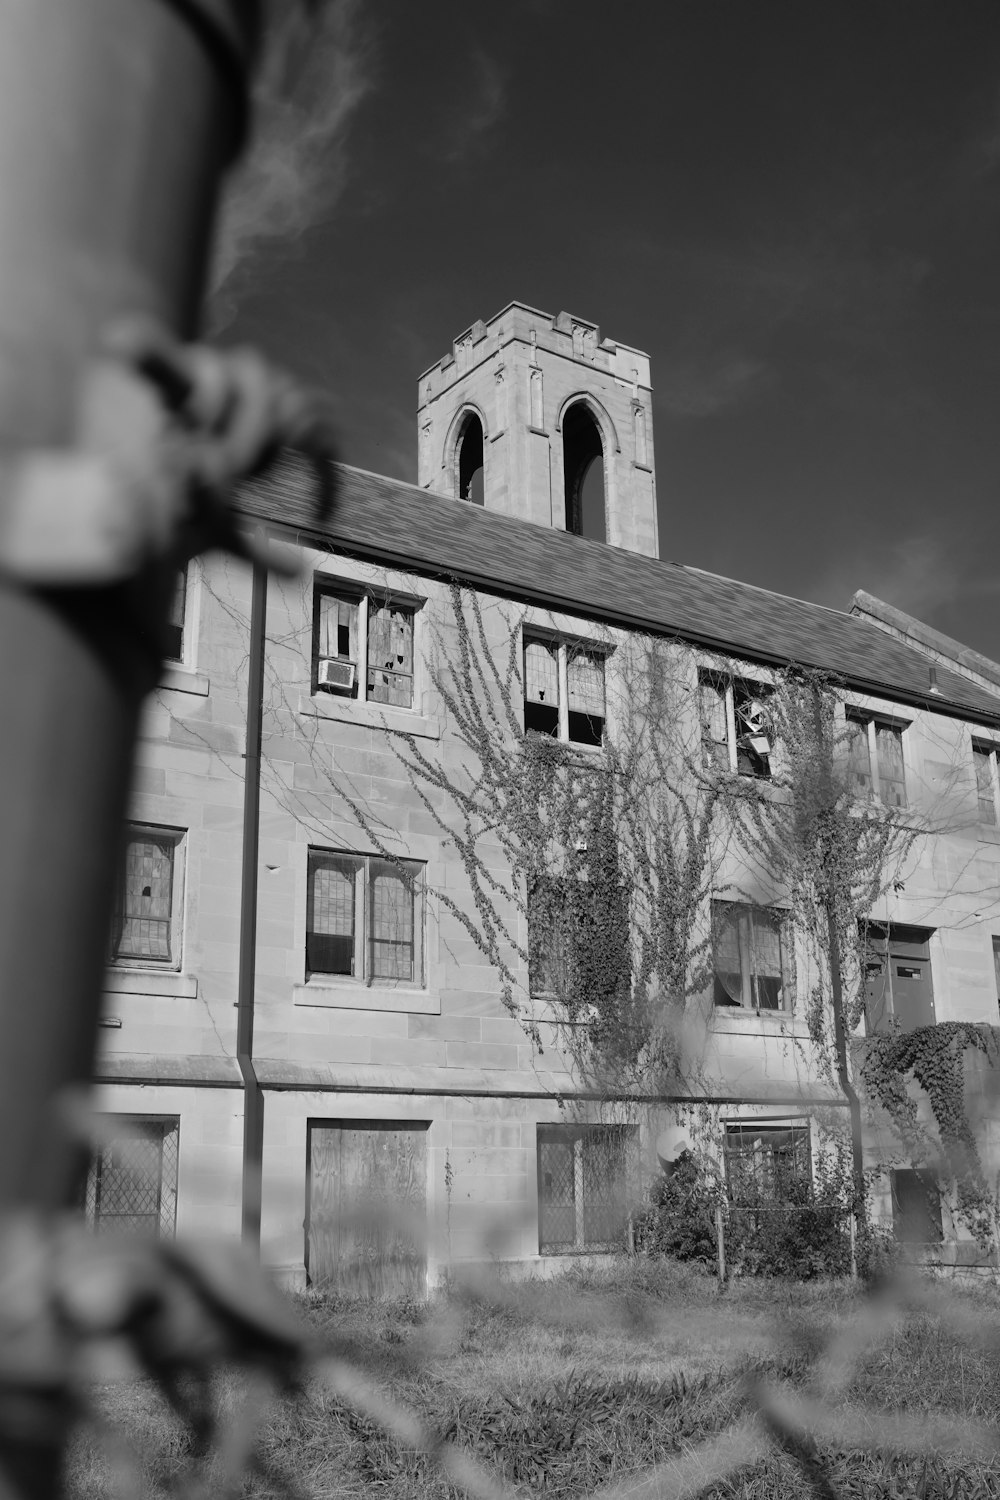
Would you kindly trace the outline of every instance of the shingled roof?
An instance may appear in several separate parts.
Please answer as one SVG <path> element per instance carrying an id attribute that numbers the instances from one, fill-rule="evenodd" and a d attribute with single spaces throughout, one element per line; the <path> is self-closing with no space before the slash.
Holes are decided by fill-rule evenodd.
<path id="1" fill-rule="evenodd" d="M 290 454 L 241 492 L 239 507 L 248 516 L 292 529 L 306 542 L 329 545 L 346 554 L 437 577 L 454 578 L 492 593 L 651 634 L 674 636 L 740 658 L 779 666 L 793 664 L 826 670 L 853 689 L 994 725 L 1000 724 L 1000 697 L 944 666 L 936 666 L 937 692 L 932 692 L 928 658 L 864 619 L 675 563 L 661 561 L 492 512 L 393 479 L 336 464 L 338 487 L 332 514 L 324 521 L 316 520 L 318 477 L 305 459 Z"/>

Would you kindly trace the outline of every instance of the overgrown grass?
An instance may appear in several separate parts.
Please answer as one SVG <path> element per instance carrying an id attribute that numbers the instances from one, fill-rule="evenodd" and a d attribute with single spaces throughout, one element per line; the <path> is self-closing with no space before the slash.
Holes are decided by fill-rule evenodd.
<path id="1" fill-rule="evenodd" d="M 749 1411 L 747 1374 L 761 1371 L 778 1391 L 821 1394 L 834 1411 L 912 1412 L 970 1418 L 1000 1427 L 1000 1360 L 993 1339 L 975 1337 L 975 1328 L 1000 1327 L 1000 1293 L 980 1283 L 959 1294 L 947 1312 L 882 1310 L 847 1283 L 740 1282 L 720 1294 L 711 1277 L 670 1263 L 623 1261 L 601 1272 L 567 1272 L 555 1282 L 493 1285 L 489 1296 L 439 1295 L 429 1303 L 363 1304 L 319 1296 L 300 1299 L 304 1316 L 358 1367 L 442 1434 L 467 1447 L 513 1489 L 556 1497 L 583 1495 L 616 1484 L 722 1430 Z M 389 1500 L 443 1500 L 458 1493 L 423 1454 L 403 1446 L 315 1381 L 302 1396 L 277 1402 L 260 1428 L 260 1449 L 265 1459 L 316 1500 L 378 1494 Z M 953 1452 L 914 1460 L 899 1454 L 834 1451 L 819 1445 L 838 1496 L 887 1500 L 918 1495 L 960 1500 L 1000 1497 L 1000 1461 L 973 1461 Z M 131 1436 L 149 1494 L 163 1496 L 187 1460 L 186 1443 L 149 1384 L 103 1387 L 99 1400 L 109 1419 Z M 777 1451 L 703 1494 L 717 1500 L 746 1496 L 783 1500 L 807 1494 L 801 1470 Z M 72 1500 L 106 1500 L 113 1470 L 92 1437 L 82 1435 L 73 1454 Z M 820 1356 L 853 1317 L 863 1335 L 881 1318 L 885 1326 L 869 1348 L 852 1352 L 846 1376 L 820 1390 Z M 245 1491 L 256 1498 L 277 1493 L 274 1479 L 252 1477 Z M 232 1381 L 219 1389 L 224 1404 L 240 1399 Z"/>

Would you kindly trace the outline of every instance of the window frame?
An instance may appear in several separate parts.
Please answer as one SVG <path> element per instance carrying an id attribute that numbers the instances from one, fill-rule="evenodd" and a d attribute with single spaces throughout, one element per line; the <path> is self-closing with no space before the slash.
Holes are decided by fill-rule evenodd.
<path id="1" fill-rule="evenodd" d="M 188 654 L 189 625 L 192 575 L 192 568 L 190 562 L 182 568 L 177 569 L 172 593 L 169 602 L 169 617 L 165 629 L 167 633 L 177 632 L 177 651 L 172 651 L 173 639 L 164 638 L 164 663 L 168 666 L 181 666 L 185 664 Z M 179 613 L 179 620 L 172 617 Z"/>
<path id="2" fill-rule="evenodd" d="M 540 1124 L 536 1124 L 536 1163 L 538 1242 L 540 1255 L 589 1254 L 621 1250 L 627 1241 L 630 1214 L 629 1201 L 637 1163 L 638 1127 L 634 1125 L 594 1124 Z M 588 1179 L 586 1142 L 598 1142 L 601 1136 L 609 1139 L 618 1134 L 621 1142 L 621 1159 L 617 1173 L 606 1169 L 608 1181 L 620 1190 L 609 1203 L 597 1204 L 590 1197 L 590 1213 L 604 1211 L 621 1216 L 621 1228 L 611 1237 L 588 1237 Z M 570 1196 L 568 1202 L 555 1202 L 547 1195 L 543 1152 L 546 1147 L 569 1148 L 571 1157 Z M 560 1209 L 572 1209 L 573 1239 L 546 1236 L 546 1219 Z"/>
<path id="3" fill-rule="evenodd" d="M 738 713 L 741 705 L 756 701 L 766 708 L 766 700 L 774 691 L 773 686 L 757 679 L 731 675 L 713 668 L 698 668 L 699 713 L 702 736 L 703 764 L 706 768 L 761 781 L 773 781 L 776 748 L 773 730 L 766 737 L 770 745 L 767 752 L 740 745 L 741 739 L 750 739 L 750 733 L 739 734 Z M 703 695 L 706 688 L 713 688 L 723 700 L 726 723 L 727 765 L 721 765 L 712 747 L 721 747 L 723 742 L 710 736 Z M 741 754 L 764 761 L 765 769 L 743 768 L 740 764 Z"/>
<path id="4" fill-rule="evenodd" d="M 976 778 L 977 806 L 977 821 L 980 825 L 1000 829 L 1000 769 L 998 763 L 1000 748 L 996 743 L 972 737 L 973 766 Z M 989 782 L 989 817 L 983 817 L 984 803 L 988 800 L 983 796 L 978 773 L 978 757 L 984 757 L 988 763 L 987 771 Z"/>
<path id="5" fill-rule="evenodd" d="M 780 1174 L 777 1169 L 776 1158 L 783 1145 L 778 1138 L 789 1135 L 793 1166 L 791 1181 L 809 1190 L 813 1180 L 812 1155 L 812 1134 L 808 1120 L 764 1120 L 734 1120 L 724 1122 L 722 1149 L 727 1201 L 735 1209 L 778 1207 L 793 1202 L 793 1195 L 780 1196 L 778 1192 Z M 742 1145 L 748 1139 L 757 1144 L 752 1153 L 755 1158 L 753 1176 L 757 1185 L 770 1174 L 770 1192 L 758 1193 L 752 1200 L 736 1198 L 734 1162 L 751 1155 Z M 734 1138 L 740 1141 L 740 1148 L 736 1150 L 730 1143 Z"/>
<path id="6" fill-rule="evenodd" d="M 117 1221 L 123 1217 L 153 1220 L 153 1213 L 125 1215 L 101 1212 L 107 1172 L 115 1167 L 105 1159 L 125 1144 L 138 1142 L 146 1131 L 159 1131 L 158 1169 L 156 1191 L 155 1231 L 149 1238 L 170 1239 L 175 1236 L 179 1169 L 179 1115 L 104 1114 L 100 1118 L 101 1128 L 91 1156 L 86 1179 L 80 1184 L 79 1206 L 88 1225 L 96 1235 L 102 1232 L 102 1222 L 115 1234 L 123 1233 Z"/>
<path id="7" fill-rule="evenodd" d="M 418 683 L 417 620 L 424 601 L 397 590 L 361 584 L 351 580 L 342 580 L 326 574 L 315 574 L 314 578 L 310 689 L 313 696 L 329 697 L 364 705 L 369 708 L 396 710 L 407 713 L 417 712 L 419 702 Z M 410 616 L 410 672 L 396 671 L 391 675 L 410 678 L 410 700 L 408 704 L 384 701 L 373 696 L 367 680 L 370 674 L 389 670 L 371 665 L 369 654 L 371 635 L 372 606 L 396 610 Z M 334 657 L 320 651 L 323 616 L 323 600 L 329 598 L 347 604 L 356 611 L 357 660 L 338 652 Z M 355 685 L 348 690 L 319 683 L 320 661 L 351 661 L 355 668 Z"/>
<path id="8" fill-rule="evenodd" d="M 181 971 L 183 962 L 184 888 L 186 830 L 129 821 L 122 843 L 116 874 L 112 927 L 108 937 L 108 963 L 116 969 L 140 969 L 167 973 Z M 121 938 L 115 934 L 120 922 L 122 930 L 130 915 L 125 910 L 128 849 L 134 835 L 137 842 L 144 834 L 149 841 L 157 841 L 170 849 L 171 869 L 171 894 L 169 918 L 147 919 L 168 922 L 168 938 L 169 956 L 165 958 L 152 954 L 122 954 L 117 951 Z M 144 920 L 140 915 L 132 920 Z"/>
<path id="9" fill-rule="evenodd" d="M 713 970 L 713 1010 L 717 1013 L 735 1013 L 791 1015 L 795 1004 L 795 971 L 794 930 L 790 910 L 758 903 L 735 901 L 712 897 L 711 904 L 712 964 Z M 720 989 L 726 988 L 719 974 L 736 972 L 719 968 L 718 941 L 721 914 L 724 910 L 737 916 L 739 923 L 737 937 L 740 961 L 740 999 L 719 1000 Z M 764 914 L 777 923 L 779 952 L 780 976 L 759 975 L 750 963 L 756 950 L 752 928 L 754 913 Z M 758 997 L 760 979 L 780 977 L 781 1004 L 773 1005 L 761 1004 Z"/>
<path id="10" fill-rule="evenodd" d="M 524 626 L 521 641 L 522 713 L 525 734 L 536 734 L 585 751 L 602 750 L 608 724 L 607 697 L 607 664 L 613 649 L 605 644 Z M 555 654 L 558 698 L 554 733 L 528 722 L 529 703 L 537 702 L 528 698 L 527 650 L 530 645 L 538 645 Z M 573 660 L 582 655 L 599 663 L 604 711 L 602 716 L 572 710 L 570 706 L 570 667 Z M 573 720 L 586 719 L 590 725 L 600 720 L 600 739 L 572 735 Z"/>
<path id="11" fill-rule="evenodd" d="M 321 985 L 342 984 L 367 988 L 395 988 L 422 990 L 426 984 L 426 862 L 410 860 L 388 860 L 379 854 L 366 854 L 310 845 L 307 851 L 307 886 L 304 954 L 306 982 Z M 352 969 L 350 973 L 335 970 L 309 967 L 309 943 L 324 936 L 346 935 L 317 933 L 314 928 L 314 872 L 325 863 L 331 869 L 336 863 L 353 865 L 352 920 Z M 375 973 L 375 945 L 379 941 L 372 918 L 375 911 L 374 881 L 392 871 L 406 884 L 406 875 L 410 874 L 409 942 L 390 939 L 380 940 L 411 948 L 411 977 Z"/>
<path id="12" fill-rule="evenodd" d="M 865 727 L 871 789 L 867 794 L 860 788 L 852 786 L 851 790 L 857 801 L 874 801 L 887 808 L 903 811 L 909 806 L 905 731 L 910 727 L 910 721 L 903 721 L 888 715 L 850 705 L 845 705 L 845 726 L 850 736 L 852 725 Z M 880 730 L 890 732 L 898 736 L 902 778 L 898 782 L 881 771 L 878 750 L 878 734 Z M 886 801 L 882 793 L 883 783 L 897 785 L 902 788 L 902 802 Z M 848 777 L 852 775 L 848 745 Z"/>

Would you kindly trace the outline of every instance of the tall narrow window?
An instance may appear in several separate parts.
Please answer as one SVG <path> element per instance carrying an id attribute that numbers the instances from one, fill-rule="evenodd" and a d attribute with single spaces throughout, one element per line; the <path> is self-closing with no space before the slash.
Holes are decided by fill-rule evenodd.
<path id="1" fill-rule="evenodd" d="M 456 452 L 456 467 L 459 498 L 480 505 L 484 505 L 484 438 L 482 424 L 478 416 L 470 412 L 464 419 L 459 434 Z"/>
<path id="2" fill-rule="evenodd" d="M 937 1182 L 932 1173 L 924 1169 L 893 1169 L 890 1174 L 894 1234 L 897 1241 L 904 1244 L 924 1244 L 940 1242 L 943 1238 L 940 1192 Z"/>
<path id="3" fill-rule="evenodd" d="M 565 488 L 565 525 L 567 531 L 601 542 L 606 541 L 604 450 L 599 427 L 585 403 L 576 403 L 567 410 L 562 421 Z"/>
<path id="4" fill-rule="evenodd" d="M 904 1033 L 936 1023 L 929 945 L 931 930 L 904 925 L 868 922 L 862 932 L 864 947 L 866 1032 L 871 1035 L 887 1033 L 897 1028 Z"/>
<path id="5" fill-rule="evenodd" d="M 188 568 L 177 570 L 173 583 L 169 607 L 164 646 L 164 655 L 168 661 L 181 662 L 184 657 L 184 638 L 187 608 Z"/>
<path id="6" fill-rule="evenodd" d="M 181 834 L 177 831 L 133 826 L 127 832 L 124 853 L 117 880 L 111 938 L 111 959 L 128 964 L 180 967 L 180 945 L 181 886 L 178 856 Z"/>
<path id="7" fill-rule="evenodd" d="M 717 1006 L 738 1006 L 748 1009 L 778 1011 L 791 1009 L 792 974 L 790 932 L 785 914 L 769 908 L 725 901 L 712 901 L 714 968 L 714 1001 Z"/>
<path id="8" fill-rule="evenodd" d="M 635 1126 L 586 1125 L 582 1126 L 537 1126 L 539 1229 L 539 1246 L 541 1254 L 566 1253 L 586 1250 L 623 1248 L 627 1234 L 628 1212 L 628 1182 L 635 1158 L 636 1136 Z"/>
<path id="9" fill-rule="evenodd" d="M 176 1214 L 179 1118 L 126 1117 L 104 1116 L 106 1132 L 92 1159 L 81 1202 L 87 1221 L 97 1234 L 105 1232 L 139 1238 L 172 1238 L 174 1233 Z"/>
<path id="10" fill-rule="evenodd" d="M 773 751 L 773 731 L 767 701 L 770 690 L 767 686 L 707 671 L 699 675 L 702 727 L 703 760 L 707 768 L 766 779 L 771 777 L 771 758 Z"/>
<path id="11" fill-rule="evenodd" d="M 977 789 L 978 821 L 991 826 L 998 826 L 998 786 L 997 753 L 995 747 L 974 742 L 972 747 Z"/>

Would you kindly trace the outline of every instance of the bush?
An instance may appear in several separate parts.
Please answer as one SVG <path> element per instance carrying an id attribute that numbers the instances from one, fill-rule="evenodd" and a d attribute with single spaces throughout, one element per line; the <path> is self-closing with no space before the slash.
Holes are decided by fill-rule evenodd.
<path id="1" fill-rule="evenodd" d="M 715 1266 L 717 1253 L 714 1200 L 695 1157 L 690 1151 L 684 1151 L 677 1158 L 669 1172 L 657 1178 L 650 1189 L 650 1205 L 635 1221 L 635 1244 L 637 1252 L 646 1255 L 665 1255 L 681 1261 L 692 1261 Z"/>

